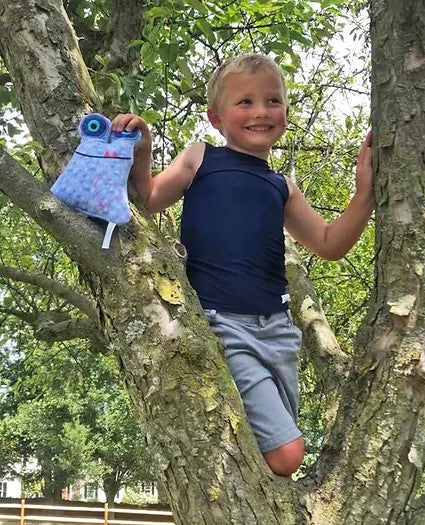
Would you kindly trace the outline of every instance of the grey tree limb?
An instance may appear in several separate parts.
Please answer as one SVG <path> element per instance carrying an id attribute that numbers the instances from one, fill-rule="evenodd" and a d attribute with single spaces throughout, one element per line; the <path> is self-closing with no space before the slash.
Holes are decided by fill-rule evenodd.
<path id="1" fill-rule="evenodd" d="M 297 322 L 303 333 L 303 350 L 314 366 L 317 373 L 326 386 L 327 391 L 340 388 L 344 383 L 348 375 L 351 363 L 351 359 L 341 349 L 333 331 L 330 327 L 307 273 L 303 266 L 303 262 L 294 242 L 289 235 L 286 235 L 286 253 L 285 257 L 287 278 L 289 282 L 289 288 L 291 299 L 291 308 Z"/>
<path id="2" fill-rule="evenodd" d="M 67 286 L 64 285 L 58 281 L 41 274 L 36 274 L 0 264 L 0 277 L 2 277 L 16 281 L 23 282 L 43 289 L 65 300 L 74 306 L 93 320 L 97 320 L 97 313 L 95 306 L 89 298 Z"/>
<path id="3" fill-rule="evenodd" d="M 113 247 L 108 250 L 101 250 L 101 245 L 104 232 L 95 223 L 84 216 L 70 209 L 59 201 L 50 191 L 47 185 L 38 181 L 4 150 L 0 147 L 0 191 L 9 197 L 11 201 L 25 211 L 29 216 L 63 245 L 71 258 L 100 273 L 109 274 L 110 279 L 114 277 L 117 254 Z"/>

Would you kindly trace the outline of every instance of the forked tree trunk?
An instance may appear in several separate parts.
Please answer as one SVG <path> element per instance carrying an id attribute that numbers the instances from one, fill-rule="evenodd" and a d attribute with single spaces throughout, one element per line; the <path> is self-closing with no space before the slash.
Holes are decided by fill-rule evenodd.
<path id="1" fill-rule="evenodd" d="M 424 324 L 423 283 L 425 237 L 424 220 L 424 160 L 425 128 L 423 92 L 425 10 L 414 0 L 403 2 L 376 0 L 372 4 L 374 142 L 376 150 L 377 239 L 376 284 L 369 315 L 357 339 L 355 365 L 342 391 L 342 400 L 336 421 L 321 457 L 305 479 L 295 483 L 274 477 L 266 466 L 249 429 L 237 393 L 227 371 L 219 342 L 210 332 L 195 295 L 187 283 L 178 246 L 163 238 L 151 223 L 135 211 L 133 221 L 115 234 L 111 251 L 100 251 L 101 233 L 91 222 L 65 208 L 5 153 L 0 152 L 0 189 L 60 241 L 70 255 L 82 268 L 98 310 L 98 325 L 115 353 L 143 425 L 161 453 L 161 466 L 177 525 L 346 525 L 409 524 L 411 503 L 419 484 L 424 454 Z M 38 2 L 29 0 L 12 3 L 0 0 L 0 47 L 21 98 L 27 122 L 42 140 L 46 108 L 35 103 L 40 93 L 38 82 L 24 83 L 22 79 L 37 76 L 27 61 L 18 58 L 35 37 L 31 20 L 38 16 L 38 26 L 45 24 L 36 37 L 57 50 L 63 41 L 55 31 L 69 31 L 69 24 L 58 0 L 45 0 L 42 11 L 57 17 L 54 26 L 41 17 Z M 51 55 L 51 70 L 62 70 L 68 59 L 65 48 Z M 62 108 L 55 104 L 49 108 L 62 120 Z M 77 114 L 85 105 L 83 95 L 75 105 Z M 70 33 L 71 45 L 74 55 L 79 50 Z M 72 85 L 80 85 L 73 79 L 64 79 Z M 49 151 L 55 151 L 54 140 Z"/>

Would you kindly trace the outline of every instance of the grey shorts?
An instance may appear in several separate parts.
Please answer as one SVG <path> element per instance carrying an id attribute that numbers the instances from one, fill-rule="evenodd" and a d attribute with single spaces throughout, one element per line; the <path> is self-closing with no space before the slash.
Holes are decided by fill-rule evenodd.
<path id="1" fill-rule="evenodd" d="M 269 316 L 236 314 L 224 312 L 220 313 L 213 310 L 204 310 L 213 332 L 223 340 L 225 347 L 225 354 L 227 362 L 243 401 L 247 416 L 262 452 L 271 451 L 300 437 L 301 433 L 296 424 L 298 408 L 298 355 L 301 344 L 301 331 L 294 325 L 289 310 L 273 314 Z"/>

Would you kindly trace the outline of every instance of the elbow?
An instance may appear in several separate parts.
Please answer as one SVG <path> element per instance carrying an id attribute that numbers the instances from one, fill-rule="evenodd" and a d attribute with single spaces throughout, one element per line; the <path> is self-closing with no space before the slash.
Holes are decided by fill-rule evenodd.
<path id="1" fill-rule="evenodd" d="M 324 259 L 328 261 L 337 261 L 345 256 L 345 253 L 340 252 L 342 253 L 340 254 L 335 254 L 329 255 L 325 257 L 321 257 Z"/>
<path id="2" fill-rule="evenodd" d="M 330 225 L 327 225 L 325 229 L 322 241 L 317 248 L 316 254 L 320 257 L 325 260 L 332 261 L 336 261 L 344 257 L 352 247 L 351 243 L 346 242 L 342 239 L 336 239 L 331 234 Z"/>
<path id="3" fill-rule="evenodd" d="M 153 203 L 151 199 L 148 199 L 144 201 L 144 205 L 147 212 L 150 215 L 164 211 L 167 208 L 163 206 L 160 206 L 154 202 Z"/>
<path id="4" fill-rule="evenodd" d="M 146 211 L 149 215 L 151 215 L 155 213 L 155 210 L 154 210 L 150 201 L 149 197 L 146 197 L 148 198 L 143 199 L 143 204 Z"/>
<path id="5" fill-rule="evenodd" d="M 155 214 L 157 210 L 156 210 L 153 202 L 152 201 L 152 192 L 147 192 L 145 188 L 142 188 L 142 191 L 137 191 L 139 197 L 144 207 L 144 208 L 149 215 Z"/>
<path id="6" fill-rule="evenodd" d="M 343 250 L 336 248 L 337 249 L 327 250 L 320 250 L 315 254 L 317 255 L 321 258 L 328 261 L 337 261 L 344 257 L 348 252 L 348 250 Z"/>

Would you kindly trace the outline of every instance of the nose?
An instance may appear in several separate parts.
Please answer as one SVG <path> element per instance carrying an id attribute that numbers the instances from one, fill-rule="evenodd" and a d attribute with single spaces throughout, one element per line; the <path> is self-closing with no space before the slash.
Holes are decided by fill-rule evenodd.
<path id="1" fill-rule="evenodd" d="M 255 106 L 255 114 L 256 118 L 262 118 L 267 115 L 267 108 L 265 104 L 263 103 L 257 103 Z"/>

